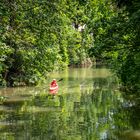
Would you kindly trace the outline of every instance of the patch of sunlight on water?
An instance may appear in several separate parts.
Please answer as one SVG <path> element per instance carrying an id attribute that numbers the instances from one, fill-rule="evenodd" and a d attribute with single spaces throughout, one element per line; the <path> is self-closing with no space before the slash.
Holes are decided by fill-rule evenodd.
<path id="1" fill-rule="evenodd" d="M 67 69 L 61 72 L 56 73 L 56 72 L 51 74 L 51 78 L 58 78 L 56 79 L 63 78 L 71 78 L 78 79 L 93 78 L 99 78 L 97 77 L 103 78 L 111 75 L 112 74 L 109 69 L 103 68 L 104 69 L 100 69 L 84 68 L 69 68 L 71 69 Z"/>

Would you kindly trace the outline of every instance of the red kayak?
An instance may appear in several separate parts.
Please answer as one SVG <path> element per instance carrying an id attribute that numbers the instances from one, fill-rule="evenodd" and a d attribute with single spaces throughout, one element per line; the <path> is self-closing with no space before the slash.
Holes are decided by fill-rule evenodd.
<path id="1" fill-rule="evenodd" d="M 50 86 L 49 90 L 51 92 L 49 93 L 56 94 L 57 93 L 59 88 L 58 85 L 56 86 Z"/>

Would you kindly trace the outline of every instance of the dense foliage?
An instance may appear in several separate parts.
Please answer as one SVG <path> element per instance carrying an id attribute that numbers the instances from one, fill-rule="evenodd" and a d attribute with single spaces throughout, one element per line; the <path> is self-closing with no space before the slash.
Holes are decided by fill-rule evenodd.
<path id="1" fill-rule="evenodd" d="M 139 21 L 140 17 L 140 2 L 137 0 L 129 0 L 126 2 L 119 0 L 118 1 L 112 5 L 114 5 L 113 11 L 114 11 L 109 19 L 110 20 L 100 20 L 101 24 L 100 23 L 100 28 L 96 29 L 96 31 L 99 31 L 97 35 L 95 35 L 95 40 L 94 44 L 95 44 L 93 48 L 91 48 L 91 54 L 96 56 L 96 58 L 108 60 L 111 64 L 112 67 L 116 72 L 120 78 L 121 81 L 126 88 L 130 90 L 138 90 L 140 87 L 140 74 L 139 76 L 140 70 L 140 45 L 139 47 L 140 41 L 139 37 L 140 29 L 140 25 Z M 103 18 L 106 18 L 105 14 Z M 103 30 L 98 30 L 101 28 Z"/>
<path id="2" fill-rule="evenodd" d="M 92 39 L 86 32 L 82 32 L 77 29 L 79 28 L 73 27 L 73 23 L 79 24 L 78 18 L 75 18 L 77 14 L 77 10 L 80 5 L 78 1 L 73 2 L 69 1 L 60 1 L 52 0 L 51 2 L 47 1 L 39 0 L 27 0 L 23 1 L 15 0 L 3 0 L 0 4 L 0 28 L 0 84 L 3 85 L 13 86 L 22 85 L 37 84 L 41 79 L 46 77 L 48 72 L 55 70 L 62 69 L 69 64 L 73 64 L 80 63 L 88 57 L 87 50 L 90 46 Z M 84 9 L 80 10 L 81 14 L 84 12 Z"/>
<path id="3" fill-rule="evenodd" d="M 61 1 L 57 0 L 52 0 L 51 2 L 42 0 L 27 0 L 23 1 L 19 0 L 3 0 L 0 4 L 0 77 L 0 85 L 14 86 L 25 85 L 36 85 L 42 79 L 46 78 L 50 71 L 62 69 L 68 65 L 85 63 L 89 61 L 89 56 L 101 60 L 109 60 L 111 65 L 118 75 L 123 83 L 123 85 L 132 89 L 140 89 L 140 62 L 139 64 L 140 56 L 139 36 L 140 28 L 139 20 L 140 16 L 140 2 L 137 0 L 130 0 L 126 1 L 120 0 L 112 1 L 114 0 L 89 0 L 85 1 L 77 0 L 65 0 Z"/>
<path id="4" fill-rule="evenodd" d="M 120 76 L 124 85 L 128 87 L 133 90 L 133 89 L 138 90 L 140 89 L 140 40 L 139 36 L 140 32 L 140 1 L 136 0 L 128 0 L 125 4 L 124 1 L 119 0 L 121 1 L 118 1 L 118 5 L 119 7 L 124 8 L 123 13 L 126 13 L 125 19 L 126 18 L 129 20 L 125 21 L 125 26 L 124 24 L 123 30 L 125 33 L 123 37 L 125 38 L 123 38 L 126 42 L 123 43 L 123 46 L 125 46 L 124 51 L 125 53 L 122 58 L 124 58 L 124 60 L 121 67 L 121 71 L 119 71 Z"/>

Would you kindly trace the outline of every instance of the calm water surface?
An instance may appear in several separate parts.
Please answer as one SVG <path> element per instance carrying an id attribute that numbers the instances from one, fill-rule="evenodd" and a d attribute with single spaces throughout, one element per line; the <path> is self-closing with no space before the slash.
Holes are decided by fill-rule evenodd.
<path id="1" fill-rule="evenodd" d="M 109 69 L 105 68 L 72 68 L 59 73 L 52 73 L 46 84 L 38 87 L 5 88 L 0 90 L 0 140 L 131 140 L 140 140 L 140 130 L 139 132 L 140 124 L 140 111 L 139 102 L 140 98 L 130 95 L 126 96 L 126 93 L 121 93 L 119 90 L 119 86 L 117 78 L 111 73 Z M 58 80 L 62 78 L 64 79 L 59 82 L 59 93 L 55 96 L 50 95 L 48 91 L 48 86 L 53 78 Z"/>

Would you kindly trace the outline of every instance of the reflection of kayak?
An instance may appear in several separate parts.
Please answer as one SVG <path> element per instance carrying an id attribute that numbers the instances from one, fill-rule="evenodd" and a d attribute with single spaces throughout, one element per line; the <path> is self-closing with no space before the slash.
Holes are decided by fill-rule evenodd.
<path id="1" fill-rule="evenodd" d="M 50 85 L 49 91 L 51 91 L 49 92 L 53 94 L 57 93 L 59 88 L 58 85 L 54 86 Z"/>

